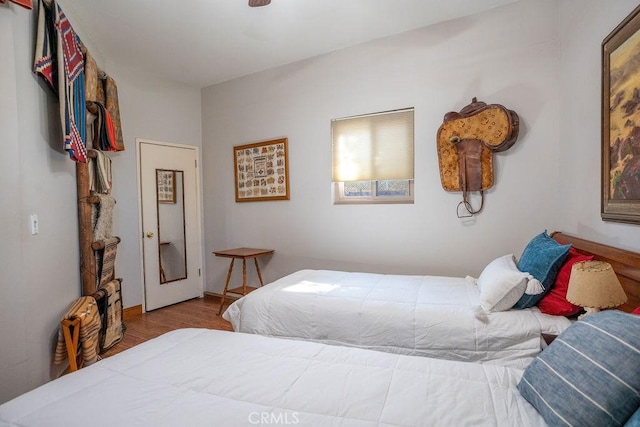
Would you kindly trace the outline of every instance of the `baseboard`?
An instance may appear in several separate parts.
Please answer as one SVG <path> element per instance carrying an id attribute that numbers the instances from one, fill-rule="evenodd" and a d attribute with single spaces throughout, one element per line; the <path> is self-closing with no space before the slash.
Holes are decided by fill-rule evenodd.
<path id="1" fill-rule="evenodd" d="M 135 306 L 129 307 L 124 309 L 123 312 L 123 320 L 128 320 L 128 319 L 142 315 L 142 305 L 137 305 Z"/>
<path id="2" fill-rule="evenodd" d="M 142 315 L 142 305 L 138 305 L 130 307 L 123 309 L 123 320 L 128 320 L 128 319 Z M 205 291 L 204 292 L 204 296 L 216 299 L 219 302 L 222 296 L 221 294 Z M 226 300 L 227 302 L 234 301 L 239 298 L 233 296 L 227 295 Z"/>
<path id="3" fill-rule="evenodd" d="M 222 297 L 222 294 L 214 293 L 215 292 L 204 291 L 203 293 L 205 297 L 208 297 L 216 299 L 216 301 L 220 302 Z M 238 299 L 239 299 L 239 297 L 230 295 L 228 294 L 225 298 L 226 301 L 234 301 Z"/>
<path id="4" fill-rule="evenodd" d="M 207 291 L 205 291 L 203 292 L 204 296 L 218 298 L 218 299 L 221 298 L 222 295 L 218 293 Z"/>

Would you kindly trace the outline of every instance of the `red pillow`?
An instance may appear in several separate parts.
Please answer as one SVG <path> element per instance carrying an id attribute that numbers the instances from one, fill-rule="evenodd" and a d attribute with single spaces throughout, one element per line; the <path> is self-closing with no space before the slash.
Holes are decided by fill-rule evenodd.
<path id="1" fill-rule="evenodd" d="M 640 315 L 640 306 L 638 307 L 634 310 L 633 310 L 632 314 Z"/>
<path id="2" fill-rule="evenodd" d="M 543 297 L 537 305 L 541 312 L 552 315 L 569 316 L 579 313 L 582 308 L 573 304 L 566 300 L 566 296 L 572 267 L 574 263 L 581 261 L 588 261 L 593 260 L 593 256 L 583 255 L 577 252 L 574 248 L 570 248 L 566 259 L 559 271 L 554 284 L 550 291 Z"/>

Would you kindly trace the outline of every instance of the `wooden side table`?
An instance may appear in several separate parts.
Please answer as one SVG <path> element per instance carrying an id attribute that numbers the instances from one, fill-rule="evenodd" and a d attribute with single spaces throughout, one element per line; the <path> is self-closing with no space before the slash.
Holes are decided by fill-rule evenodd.
<path id="1" fill-rule="evenodd" d="M 247 259 L 253 258 L 260 284 L 260 286 L 263 286 L 263 281 L 257 258 L 266 255 L 271 254 L 275 251 L 271 249 L 260 249 L 241 247 L 243 248 L 238 248 L 212 252 L 217 256 L 222 257 L 231 258 L 231 261 L 224 288 L 218 314 L 219 316 L 225 303 L 226 295 L 229 293 L 243 296 L 256 289 L 256 287 L 247 286 L 246 263 Z M 230 289 L 228 288 L 235 261 L 237 259 L 242 259 L 243 265 L 243 275 L 242 286 L 240 287 Z"/>

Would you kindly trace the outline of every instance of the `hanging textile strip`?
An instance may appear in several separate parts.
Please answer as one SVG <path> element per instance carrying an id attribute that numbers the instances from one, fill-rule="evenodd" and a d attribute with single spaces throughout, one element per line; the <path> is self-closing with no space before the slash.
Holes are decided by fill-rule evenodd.
<path id="1" fill-rule="evenodd" d="M 102 102 L 97 96 L 98 76 L 99 70 L 96 61 L 85 47 L 83 50 L 85 57 L 85 95 L 86 101 Z"/>
<path id="2" fill-rule="evenodd" d="M 106 103 L 106 97 L 105 88 L 103 82 L 103 81 L 106 77 L 106 74 L 102 71 L 98 70 L 98 76 L 99 80 L 96 86 L 96 102 L 98 102 L 105 106 Z"/>
<path id="3" fill-rule="evenodd" d="M 92 106 L 92 102 L 87 101 L 86 120 L 86 145 L 87 149 L 94 147 L 93 142 L 93 136 L 94 122 L 97 117 L 90 108 L 90 103 Z M 91 158 L 88 159 L 91 161 Z M 96 108 L 94 111 L 98 109 Z"/>
<path id="4" fill-rule="evenodd" d="M 97 102 L 93 102 L 92 104 L 96 109 L 96 119 L 94 120 L 93 139 L 93 148 L 104 151 L 117 151 L 116 139 L 112 120 L 109 113 L 101 103 Z"/>
<path id="5" fill-rule="evenodd" d="M 56 23 L 58 30 L 58 62 L 64 62 L 64 79 L 58 78 L 64 84 L 65 94 L 65 100 L 63 104 L 61 96 L 61 116 L 64 112 L 65 122 L 65 148 L 69 153 L 71 158 L 76 161 L 87 162 L 85 143 L 85 121 L 84 72 L 84 59 L 79 47 L 78 38 L 65 15 L 59 6 L 55 5 L 57 9 L 59 19 Z"/>
<path id="6" fill-rule="evenodd" d="M 122 151 L 125 149 L 124 145 L 120 118 L 117 88 L 115 80 L 107 75 L 104 81 L 104 89 L 106 100 L 105 106 L 113 122 L 113 127 L 115 135 L 114 141 L 118 151 Z"/>
<path id="7" fill-rule="evenodd" d="M 46 81 L 56 94 L 58 90 L 57 81 L 57 67 L 57 56 L 55 52 L 57 45 L 55 41 L 55 32 L 53 24 L 54 20 L 51 9 L 44 6 L 41 0 L 39 0 L 37 34 L 34 64 L 34 72 Z"/>
<path id="8" fill-rule="evenodd" d="M 96 194 L 100 199 L 100 204 L 94 204 L 96 213 L 93 231 L 93 240 L 96 241 L 106 240 L 112 238 L 113 220 L 113 213 L 116 200 L 111 195 L 101 194 Z"/>
<path id="9" fill-rule="evenodd" d="M 106 327 L 104 328 L 101 345 L 101 351 L 107 350 L 119 342 L 124 336 L 125 326 L 123 322 L 123 306 L 121 294 L 121 279 L 114 279 L 104 285 L 101 289 L 107 293 L 107 306 L 105 315 L 106 321 Z"/>
<path id="10" fill-rule="evenodd" d="M 95 299 L 97 306 L 99 314 L 101 325 L 101 330 L 99 336 L 99 354 L 102 353 L 102 343 L 104 340 L 104 333 L 106 329 L 107 325 L 107 317 L 108 301 L 107 294 L 106 290 L 102 289 L 97 289 L 94 293 L 90 295 Z"/>
<path id="11" fill-rule="evenodd" d="M 100 193 L 109 194 L 112 184 L 111 159 L 100 151 L 98 150 L 89 150 L 96 153 L 96 159 L 89 159 L 89 187 L 90 191 Z"/>
<path id="12" fill-rule="evenodd" d="M 120 240 L 117 236 L 109 239 L 104 240 L 105 247 L 102 252 L 102 256 L 101 263 L 99 283 L 97 284 L 98 288 L 102 286 L 114 279 L 115 263 L 117 252 L 117 246 Z"/>
<path id="13" fill-rule="evenodd" d="M 60 104 L 60 113 L 62 128 L 64 132 L 64 148 L 69 154 L 72 160 L 80 162 L 87 162 L 85 142 L 86 138 L 84 78 L 84 58 L 80 49 L 79 39 L 61 8 L 56 4 L 55 0 L 50 0 L 50 8 L 47 13 L 43 0 L 39 0 L 39 14 L 36 44 L 36 57 L 34 63 L 35 72 L 40 75 L 57 91 Z M 55 70 L 57 75 L 57 85 L 53 83 Z"/>
<path id="14" fill-rule="evenodd" d="M 105 108 L 104 112 L 105 120 L 105 130 L 107 134 L 108 138 L 109 147 L 108 151 L 118 151 L 118 147 L 114 125 L 110 112 Z"/>
<path id="15" fill-rule="evenodd" d="M 104 145 L 101 140 L 102 133 L 102 129 L 104 125 L 104 117 L 103 110 L 100 103 L 96 102 L 87 102 L 87 107 L 89 112 L 96 116 L 93 121 L 92 138 L 92 147 L 96 150 L 103 150 Z"/>
<path id="16" fill-rule="evenodd" d="M 85 56 L 85 96 L 87 108 L 87 133 L 86 146 L 100 149 L 99 141 L 96 136 L 96 120 L 98 120 L 99 108 L 95 103 L 101 103 L 103 106 L 105 102 L 102 91 L 100 95 L 98 93 L 99 87 L 103 87 L 99 77 L 99 70 L 96 62 L 89 51 L 83 45 L 82 49 Z"/>
<path id="17" fill-rule="evenodd" d="M 79 339 L 81 344 L 80 356 L 85 366 L 95 363 L 98 359 L 99 334 L 101 329 L 101 323 L 97 305 L 95 299 L 90 296 L 84 296 L 77 299 L 68 309 L 63 318 L 69 320 L 80 319 Z M 63 334 L 62 329 L 59 329 L 58 336 L 54 358 L 54 364 L 61 364 L 67 357 L 66 347 Z"/>

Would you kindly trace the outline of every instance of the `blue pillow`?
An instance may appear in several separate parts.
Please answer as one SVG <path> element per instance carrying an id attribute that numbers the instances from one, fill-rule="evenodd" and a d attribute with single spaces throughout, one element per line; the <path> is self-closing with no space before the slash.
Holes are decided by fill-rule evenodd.
<path id="1" fill-rule="evenodd" d="M 528 308 L 536 305 L 551 288 L 554 283 L 559 270 L 566 258 L 571 245 L 561 245 L 550 237 L 546 231 L 534 237 L 525 248 L 518 263 L 518 270 L 529 273 L 541 283 L 543 289 L 537 293 L 532 293 L 528 288 L 523 295 L 516 303 L 513 308 L 519 309 Z"/>
<path id="2" fill-rule="evenodd" d="M 608 310 L 587 316 L 574 324 L 553 341 L 526 369 L 518 386 L 521 395 L 535 407 L 549 425 L 601 426 L 624 425 L 640 407 L 640 317 L 614 310 Z"/>

